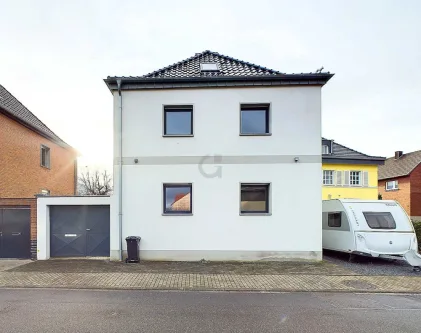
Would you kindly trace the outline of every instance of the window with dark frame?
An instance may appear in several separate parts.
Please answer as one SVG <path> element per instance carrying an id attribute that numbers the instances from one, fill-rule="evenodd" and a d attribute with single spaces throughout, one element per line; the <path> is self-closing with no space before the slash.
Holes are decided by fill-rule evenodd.
<path id="1" fill-rule="evenodd" d="M 193 136 L 193 106 L 185 105 L 183 106 L 164 106 L 164 136 Z"/>
<path id="2" fill-rule="evenodd" d="M 41 148 L 41 166 L 43 167 L 50 168 L 50 148 L 49 148 L 46 146 L 42 145 Z"/>
<path id="3" fill-rule="evenodd" d="M 240 211 L 242 214 L 253 213 L 269 213 L 269 184 L 241 184 L 241 194 Z"/>
<path id="4" fill-rule="evenodd" d="M 163 184 L 163 213 L 168 215 L 173 214 L 192 214 L 192 184 Z"/>
<path id="5" fill-rule="evenodd" d="M 242 104 L 240 112 L 240 135 L 263 135 L 270 134 L 270 119 L 269 104 Z"/>
<path id="6" fill-rule="evenodd" d="M 328 227 L 334 227 L 338 228 L 341 227 L 341 213 L 339 212 L 335 212 L 337 213 L 328 213 Z"/>
<path id="7" fill-rule="evenodd" d="M 389 212 L 363 212 L 363 214 L 367 222 L 368 226 L 372 229 L 396 229 L 396 223 L 391 213 Z"/>

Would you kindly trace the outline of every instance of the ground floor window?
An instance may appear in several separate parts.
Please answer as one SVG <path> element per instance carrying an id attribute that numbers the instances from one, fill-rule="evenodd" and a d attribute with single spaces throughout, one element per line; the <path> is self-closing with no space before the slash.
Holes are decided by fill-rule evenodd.
<path id="1" fill-rule="evenodd" d="M 269 213 L 269 184 L 241 184 L 241 194 L 240 211 L 242 214 L 253 213 Z"/>
<path id="2" fill-rule="evenodd" d="M 396 180 L 394 181 L 390 181 L 386 182 L 386 191 L 395 190 L 399 189 L 398 188 L 398 181 Z"/>
<path id="3" fill-rule="evenodd" d="M 187 184 L 163 184 L 163 214 L 192 214 L 192 184 L 191 183 Z"/>

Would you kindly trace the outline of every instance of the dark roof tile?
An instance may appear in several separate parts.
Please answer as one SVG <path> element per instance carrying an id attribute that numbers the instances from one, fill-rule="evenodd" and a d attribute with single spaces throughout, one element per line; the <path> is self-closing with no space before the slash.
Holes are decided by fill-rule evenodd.
<path id="1" fill-rule="evenodd" d="M 332 140 L 332 150 L 331 154 L 322 156 L 328 158 L 343 159 L 347 159 L 368 160 L 385 160 L 385 157 L 375 156 L 371 156 L 357 151 L 353 149 L 347 147 L 343 145 L 339 144 Z M 321 138 L 324 140 L 328 140 L 330 139 Z"/>
<path id="2" fill-rule="evenodd" d="M 0 84 L 0 108 L 4 110 L 6 113 L 20 121 L 32 129 L 47 137 L 61 145 L 67 147 L 72 148 L 67 144 L 52 131 L 40 120 L 20 102 L 8 91 Z"/>
<path id="3" fill-rule="evenodd" d="M 393 157 L 387 158 L 384 165 L 380 166 L 378 172 L 379 172 L 378 176 L 379 180 L 400 177 L 409 175 L 421 162 L 421 150 L 415 151 L 410 153 L 404 154 L 398 159 L 396 159 Z"/>

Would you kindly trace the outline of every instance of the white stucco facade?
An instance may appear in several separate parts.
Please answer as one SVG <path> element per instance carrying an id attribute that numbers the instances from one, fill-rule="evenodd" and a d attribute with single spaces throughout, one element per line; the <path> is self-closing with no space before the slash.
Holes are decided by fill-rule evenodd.
<path id="1" fill-rule="evenodd" d="M 111 214 L 111 259 L 120 259 L 120 245 L 125 253 L 125 236 L 140 236 L 140 259 L 163 260 L 232 260 L 321 259 L 322 244 L 321 207 L 321 153 L 320 149 L 321 131 L 321 86 L 285 87 L 131 90 L 122 90 L 122 161 L 122 234 L 119 233 L 118 190 L 113 191 Z M 193 105 L 194 137 L 163 137 L 163 105 Z M 249 104 L 270 103 L 270 136 L 240 136 L 240 104 Z M 187 216 L 163 216 L 163 187 L 164 183 L 192 183 L 192 214 Z M 240 183 L 270 183 L 269 214 L 246 216 L 240 214 Z M 119 160 L 120 96 L 114 91 L 114 185 L 117 190 L 120 181 L 118 164 Z"/>

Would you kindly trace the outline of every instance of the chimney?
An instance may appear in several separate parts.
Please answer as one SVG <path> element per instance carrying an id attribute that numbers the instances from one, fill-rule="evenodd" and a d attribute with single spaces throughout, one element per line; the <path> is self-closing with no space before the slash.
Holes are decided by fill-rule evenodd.
<path id="1" fill-rule="evenodd" d="M 400 159 L 398 158 L 402 157 L 403 153 L 403 151 L 395 151 L 395 159 Z"/>

